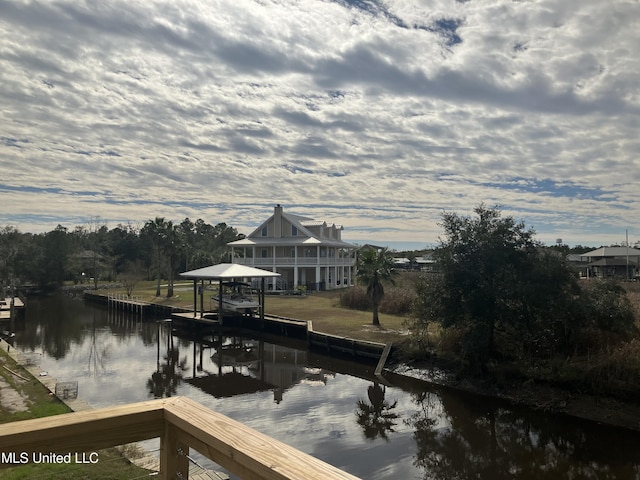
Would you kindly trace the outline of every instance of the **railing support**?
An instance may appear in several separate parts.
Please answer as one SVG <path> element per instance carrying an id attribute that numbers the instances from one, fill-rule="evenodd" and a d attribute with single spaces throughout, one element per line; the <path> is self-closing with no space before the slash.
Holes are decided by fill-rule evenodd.
<path id="1" fill-rule="evenodd" d="M 187 480 L 189 475 L 189 463 L 188 459 L 189 451 L 189 446 L 180 440 L 180 433 L 175 426 L 167 423 L 165 427 L 164 435 L 161 437 L 160 450 L 160 480 Z"/>

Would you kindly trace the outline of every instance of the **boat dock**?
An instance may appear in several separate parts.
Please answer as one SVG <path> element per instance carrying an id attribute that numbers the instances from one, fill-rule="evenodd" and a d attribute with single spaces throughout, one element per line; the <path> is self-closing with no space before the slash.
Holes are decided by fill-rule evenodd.
<path id="1" fill-rule="evenodd" d="M 16 320 L 20 319 L 23 323 L 25 316 L 25 303 L 21 297 L 15 296 L 0 299 L 0 335 L 5 336 L 11 336 L 16 330 Z"/>
<path id="2" fill-rule="evenodd" d="M 384 354 L 385 361 L 392 347 L 382 343 L 360 340 L 313 331 L 313 322 L 272 315 L 266 315 L 262 318 L 254 316 L 224 314 L 221 323 L 216 312 L 207 312 L 200 317 L 191 312 L 183 313 L 173 313 L 171 317 L 172 321 L 187 328 L 194 327 L 200 331 L 209 327 L 214 330 L 227 329 L 257 331 L 262 334 L 301 340 L 305 342 L 310 349 L 320 352 L 330 354 L 337 353 L 358 360 L 373 361 L 378 362 Z"/>
<path id="3" fill-rule="evenodd" d="M 9 320 L 15 315 L 24 311 L 25 305 L 22 299 L 16 296 L 17 297 L 7 297 L 3 299 L 0 299 L 0 320 Z"/>
<path id="4" fill-rule="evenodd" d="M 109 295 L 85 294 L 85 298 L 97 301 L 124 312 L 130 312 L 143 316 L 150 313 L 155 319 L 162 316 L 170 317 L 176 327 L 200 333 L 210 330 L 218 331 L 225 330 L 242 330 L 303 341 L 312 350 L 330 355 L 337 354 L 361 361 L 374 362 L 379 362 L 382 356 L 386 360 L 392 347 L 381 343 L 355 339 L 314 331 L 311 321 L 302 320 L 266 314 L 263 317 L 259 316 L 224 312 L 221 320 L 216 311 L 197 312 L 190 310 L 167 307 L 138 301 L 125 295 Z M 379 366 L 378 371 L 383 367 Z"/>

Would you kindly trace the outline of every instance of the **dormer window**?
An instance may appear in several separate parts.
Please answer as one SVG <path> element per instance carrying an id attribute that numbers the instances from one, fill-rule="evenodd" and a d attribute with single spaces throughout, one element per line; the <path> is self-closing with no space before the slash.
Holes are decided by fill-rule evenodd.
<path id="1" fill-rule="evenodd" d="M 293 236 L 297 236 L 298 234 L 298 230 L 296 226 L 294 225 L 292 225 L 291 228 L 291 235 Z"/>

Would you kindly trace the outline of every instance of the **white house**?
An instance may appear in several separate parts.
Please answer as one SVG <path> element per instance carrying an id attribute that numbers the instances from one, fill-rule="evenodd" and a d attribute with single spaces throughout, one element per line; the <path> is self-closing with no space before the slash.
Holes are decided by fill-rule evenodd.
<path id="1" fill-rule="evenodd" d="M 232 250 L 232 262 L 270 270 L 281 274 L 281 277 L 272 281 L 271 290 L 292 290 L 301 286 L 311 290 L 335 289 L 350 286 L 355 275 L 356 246 L 341 240 L 342 226 L 284 212 L 282 207 L 279 203 L 274 209 L 274 213 L 246 238 L 228 243 Z"/>

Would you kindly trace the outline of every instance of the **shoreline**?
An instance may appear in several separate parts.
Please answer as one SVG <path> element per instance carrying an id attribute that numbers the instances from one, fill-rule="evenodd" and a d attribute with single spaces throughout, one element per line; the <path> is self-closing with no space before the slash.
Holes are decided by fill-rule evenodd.
<path id="1" fill-rule="evenodd" d="M 640 433 L 640 404 L 611 396 L 582 393 L 530 380 L 498 385 L 482 380 L 474 381 L 470 379 L 457 379 L 449 372 L 440 368 L 433 363 L 425 361 L 413 364 L 399 363 L 386 370 L 395 374 L 427 382 L 447 389 L 481 396 L 507 402 L 512 405 L 555 415 L 563 415 L 612 427 Z"/>

